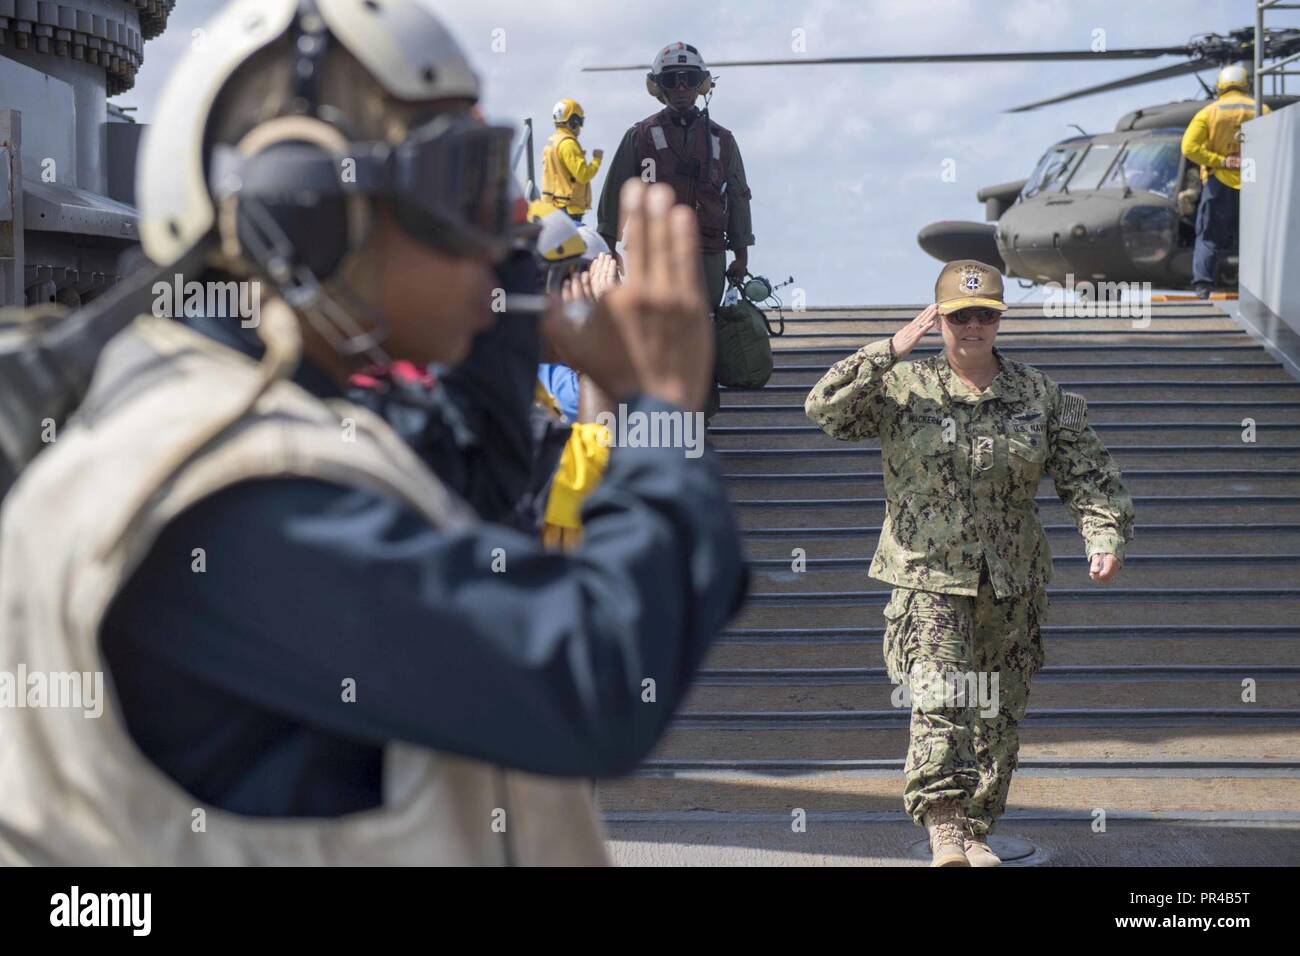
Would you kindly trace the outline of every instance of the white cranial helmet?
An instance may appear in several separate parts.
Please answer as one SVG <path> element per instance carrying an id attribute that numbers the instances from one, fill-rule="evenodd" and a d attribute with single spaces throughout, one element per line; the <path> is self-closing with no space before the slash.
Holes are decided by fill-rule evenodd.
<path id="1" fill-rule="evenodd" d="M 158 264 L 174 262 L 214 227 L 216 213 L 205 166 L 204 144 L 212 109 L 224 87 L 244 64 L 285 35 L 301 11 L 321 17 L 332 36 L 369 72 L 384 91 L 397 100 L 479 99 L 479 82 L 458 45 L 424 0 L 232 0 L 204 29 L 199 39 L 171 74 L 159 102 L 156 119 L 144 135 L 137 179 L 141 238 L 147 255 Z"/>
<path id="2" fill-rule="evenodd" d="M 1236 89 L 1244 91 L 1248 89 L 1249 80 L 1247 70 L 1241 64 L 1234 64 L 1223 67 L 1219 72 L 1216 84 L 1217 92 L 1222 92 L 1228 89 Z"/>
<path id="3" fill-rule="evenodd" d="M 578 232 L 586 244 L 586 249 L 582 256 L 584 260 L 589 261 L 593 260 L 602 253 L 609 254 L 610 250 L 608 244 L 593 227 L 584 224 L 578 227 Z"/>
<path id="4" fill-rule="evenodd" d="M 699 51 L 694 47 L 683 42 L 675 42 L 661 49 L 656 55 L 651 66 L 651 72 L 656 75 L 670 69 L 688 69 L 692 68 L 707 72 L 707 67 Z"/>

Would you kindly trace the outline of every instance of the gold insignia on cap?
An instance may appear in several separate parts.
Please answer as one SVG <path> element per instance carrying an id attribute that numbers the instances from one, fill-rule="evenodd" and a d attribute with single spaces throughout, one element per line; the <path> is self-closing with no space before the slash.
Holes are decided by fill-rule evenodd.
<path id="1" fill-rule="evenodd" d="M 979 291 L 983 287 L 984 281 L 984 275 L 983 271 L 970 265 L 961 269 L 959 277 L 961 287 L 969 293 L 973 294 Z"/>

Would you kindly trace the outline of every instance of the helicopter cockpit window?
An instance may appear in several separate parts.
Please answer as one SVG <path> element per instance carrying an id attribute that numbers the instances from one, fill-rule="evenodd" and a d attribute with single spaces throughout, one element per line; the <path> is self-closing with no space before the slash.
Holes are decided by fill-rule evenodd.
<path id="1" fill-rule="evenodd" d="M 1119 144 L 1094 142 L 1076 168 L 1074 175 L 1070 178 L 1068 186 L 1071 191 L 1087 190 L 1097 188 L 1119 151 Z"/>
<path id="2" fill-rule="evenodd" d="M 1021 198 L 1029 198 L 1041 192 L 1052 192 L 1059 191 L 1081 152 L 1077 147 L 1050 149 L 1042 158 L 1022 189 Z"/>
<path id="3" fill-rule="evenodd" d="M 1134 191 L 1146 191 L 1170 197 L 1175 193 L 1180 159 L 1180 145 L 1172 141 L 1147 140 L 1128 144 L 1120 158 L 1102 183 L 1102 188 L 1122 188 L 1126 185 Z"/>

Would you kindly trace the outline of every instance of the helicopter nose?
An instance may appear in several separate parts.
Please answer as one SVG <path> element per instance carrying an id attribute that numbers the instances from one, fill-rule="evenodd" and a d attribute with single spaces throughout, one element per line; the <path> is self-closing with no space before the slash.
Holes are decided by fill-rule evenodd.
<path id="1" fill-rule="evenodd" d="M 1005 272 L 1006 268 L 996 242 L 995 235 L 996 224 L 964 221 L 939 221 L 923 227 L 918 234 L 917 241 L 923 251 L 940 261 L 945 263 L 961 259 L 973 259 L 993 265 L 1001 272 Z"/>

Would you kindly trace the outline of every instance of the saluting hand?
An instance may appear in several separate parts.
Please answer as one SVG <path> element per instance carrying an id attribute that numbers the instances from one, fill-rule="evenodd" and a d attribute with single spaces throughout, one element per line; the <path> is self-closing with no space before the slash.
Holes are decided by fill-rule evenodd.
<path id="1" fill-rule="evenodd" d="M 1115 555 L 1110 553 L 1096 553 L 1091 556 L 1089 577 L 1094 583 L 1104 583 L 1110 581 L 1116 574 L 1122 565 L 1122 561 Z"/>
<path id="2" fill-rule="evenodd" d="M 593 287 L 592 278 L 588 270 L 565 279 L 561 287 L 560 295 L 563 302 L 585 301 L 590 302 L 594 301 L 596 297 Z"/>
<path id="3" fill-rule="evenodd" d="M 893 337 L 893 346 L 896 357 L 900 359 L 910 353 L 920 339 L 936 327 L 939 319 L 937 304 L 930 304 L 909 323 L 895 333 Z"/>
<path id="4" fill-rule="evenodd" d="M 566 312 L 553 308 L 543 320 L 543 338 L 555 345 L 563 361 L 587 375 L 608 396 L 618 402 L 639 391 L 692 411 L 703 409 L 711 381 L 713 365 L 713 327 L 709 319 L 698 242 L 698 227 L 693 210 L 675 203 L 672 188 L 660 183 L 647 188 L 638 178 L 626 181 L 620 193 L 620 207 L 628 212 L 625 242 L 627 268 L 623 280 L 597 297 L 585 322 L 574 322 Z M 594 297 L 591 278 L 566 284 L 564 297 L 588 300 Z"/>
<path id="5" fill-rule="evenodd" d="M 618 263 L 614 256 L 607 253 L 601 253 L 594 260 L 589 270 L 592 291 L 595 298 L 599 298 L 619 284 Z"/>

